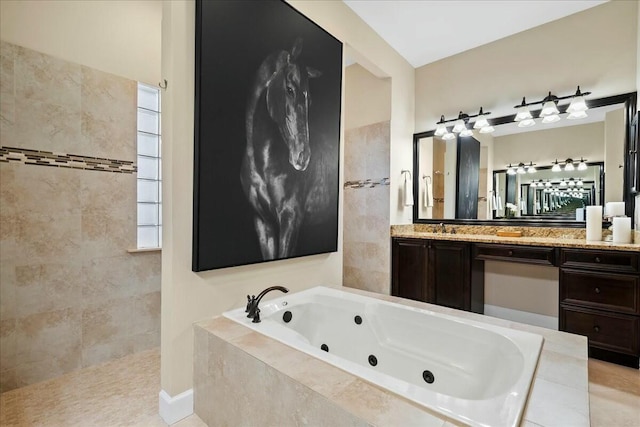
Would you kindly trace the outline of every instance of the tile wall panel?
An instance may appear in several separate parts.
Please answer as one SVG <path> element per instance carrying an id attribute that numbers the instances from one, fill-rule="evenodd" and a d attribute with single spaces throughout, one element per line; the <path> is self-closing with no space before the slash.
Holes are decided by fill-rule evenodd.
<path id="1" fill-rule="evenodd" d="M 0 391 L 6 391 L 159 345 L 160 317 L 160 253 L 130 253 L 125 250 L 136 247 L 136 82 L 65 61 L 5 42 L 0 42 L 0 322 Z"/>
<path id="2" fill-rule="evenodd" d="M 390 294 L 390 239 L 389 235 L 390 219 L 389 215 L 390 189 L 389 185 L 379 185 L 374 187 L 344 188 L 344 243 L 343 282 L 345 286 L 386 294 Z M 359 181 L 369 179 L 376 181 L 389 177 L 390 139 L 390 131 L 389 122 L 382 122 L 358 128 L 347 130 L 345 136 L 345 181 Z"/>

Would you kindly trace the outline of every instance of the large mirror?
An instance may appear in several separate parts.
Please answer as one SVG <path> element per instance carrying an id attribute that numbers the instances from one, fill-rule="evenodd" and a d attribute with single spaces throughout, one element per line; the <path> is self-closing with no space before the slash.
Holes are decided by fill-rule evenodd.
<path id="1" fill-rule="evenodd" d="M 474 131 L 473 136 L 462 137 L 458 134 L 448 141 L 434 135 L 435 130 L 414 134 L 414 222 L 446 222 L 510 224 L 584 226 L 584 208 L 589 205 L 602 205 L 610 201 L 624 201 L 631 205 L 634 199 L 625 178 L 626 149 L 629 137 L 629 119 L 635 111 L 635 93 L 587 101 L 588 117 L 576 120 L 567 120 L 563 107 L 559 106 L 562 120 L 544 125 L 538 117 L 539 111 L 532 111 L 536 125 L 529 127 L 518 127 L 513 115 L 489 120 L 495 130 L 485 134 Z"/>

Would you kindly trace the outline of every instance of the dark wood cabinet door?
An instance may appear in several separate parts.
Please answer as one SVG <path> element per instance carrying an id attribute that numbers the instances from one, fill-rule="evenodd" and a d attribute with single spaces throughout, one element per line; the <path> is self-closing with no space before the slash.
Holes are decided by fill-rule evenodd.
<path id="1" fill-rule="evenodd" d="M 427 301 L 426 295 L 426 291 L 428 260 L 427 261 L 428 252 L 427 247 L 429 242 L 425 240 L 393 238 L 392 243 L 392 295 L 420 301 Z"/>
<path id="2" fill-rule="evenodd" d="M 427 300 L 436 304 L 467 311 L 471 310 L 471 286 L 470 263 L 470 243 L 438 241 L 432 241 L 429 248 L 430 273 L 427 288 Z"/>

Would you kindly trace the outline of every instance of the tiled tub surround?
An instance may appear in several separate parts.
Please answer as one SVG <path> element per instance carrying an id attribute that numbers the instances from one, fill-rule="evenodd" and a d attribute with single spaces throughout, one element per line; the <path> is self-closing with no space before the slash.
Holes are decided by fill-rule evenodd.
<path id="1" fill-rule="evenodd" d="M 136 247 L 136 175 L 126 170 L 134 166 L 136 133 L 136 82 L 0 41 L 0 140 L 7 149 L 7 162 L 0 162 L 0 391 L 6 391 L 159 345 L 160 315 L 160 253 L 128 254 L 125 250 Z M 47 162 L 69 158 L 77 168 L 39 166 L 36 159 L 39 155 Z M 100 173 L 100 165 L 118 166 L 122 173 Z"/>
<path id="2" fill-rule="evenodd" d="M 390 244 L 388 235 L 389 221 L 390 185 L 377 185 L 354 188 L 348 186 L 344 188 L 344 253 L 343 282 L 345 286 L 381 293 L 388 293 Z M 370 180 L 377 182 L 389 177 L 390 122 L 386 121 L 351 129 L 345 130 L 345 182 Z"/>
<path id="3" fill-rule="evenodd" d="M 577 228 L 518 227 L 468 226 L 447 224 L 447 233 L 439 233 L 433 231 L 435 224 L 411 224 L 407 225 L 391 225 L 391 237 L 421 238 L 428 239 L 490 243 L 501 243 L 505 244 L 572 248 L 591 249 L 602 249 L 628 251 L 640 251 L 640 242 L 625 244 L 620 244 L 603 241 L 586 241 L 585 234 L 585 229 Z M 509 231 L 519 231 L 523 233 L 522 237 L 503 237 L 495 235 L 498 230 Z M 454 234 L 449 233 L 452 228 L 457 232 Z"/>
<path id="4" fill-rule="evenodd" d="M 415 404 L 396 394 L 386 391 L 344 371 L 223 317 L 218 317 L 195 325 L 194 393 L 196 413 L 209 425 L 252 425 L 258 422 L 265 425 L 339 425 L 372 426 L 401 425 L 440 426 L 464 425 Z M 589 426 L 589 401 L 587 371 L 587 340 L 582 337 L 404 299 L 343 288 L 344 291 L 484 323 L 534 333 L 544 337 L 544 343 L 521 426 Z"/>

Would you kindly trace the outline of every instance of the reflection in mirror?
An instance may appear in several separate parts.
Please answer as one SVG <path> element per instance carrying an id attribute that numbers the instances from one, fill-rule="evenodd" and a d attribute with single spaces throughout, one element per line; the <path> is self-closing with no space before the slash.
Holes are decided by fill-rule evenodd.
<path id="1" fill-rule="evenodd" d="M 459 137 L 446 141 L 427 132 L 425 137 L 416 136 L 416 177 L 420 178 L 416 184 L 417 196 L 417 219 L 472 219 L 483 220 L 515 218 L 522 220 L 560 220 L 585 221 L 578 209 L 588 205 L 623 200 L 623 174 L 625 135 L 625 103 L 589 108 L 587 118 L 580 120 L 565 120 L 543 125 L 538 118 L 534 127 L 523 128 L 512 122 L 497 125 L 493 134 L 474 133 L 472 137 Z M 581 158 L 590 166 L 586 170 L 577 170 Z M 569 159 L 574 161 L 574 171 L 564 170 Z M 515 175 L 509 175 L 505 172 L 510 166 L 514 166 Z M 561 172 L 552 171 L 552 166 L 557 162 L 560 168 Z M 513 204 L 512 209 L 506 210 L 507 203 Z M 551 186 L 539 187 L 540 181 Z M 521 173 L 517 173 L 518 166 L 522 167 Z M 577 186 L 579 179 L 583 186 Z"/>
<path id="2" fill-rule="evenodd" d="M 586 205 L 604 205 L 604 190 L 602 183 L 604 176 L 604 162 L 594 164 L 586 164 L 584 170 L 562 171 L 554 172 L 551 166 L 536 167 L 536 173 L 507 173 L 508 170 L 494 171 L 494 193 L 491 198 L 493 218 L 525 218 L 584 221 Z"/>

